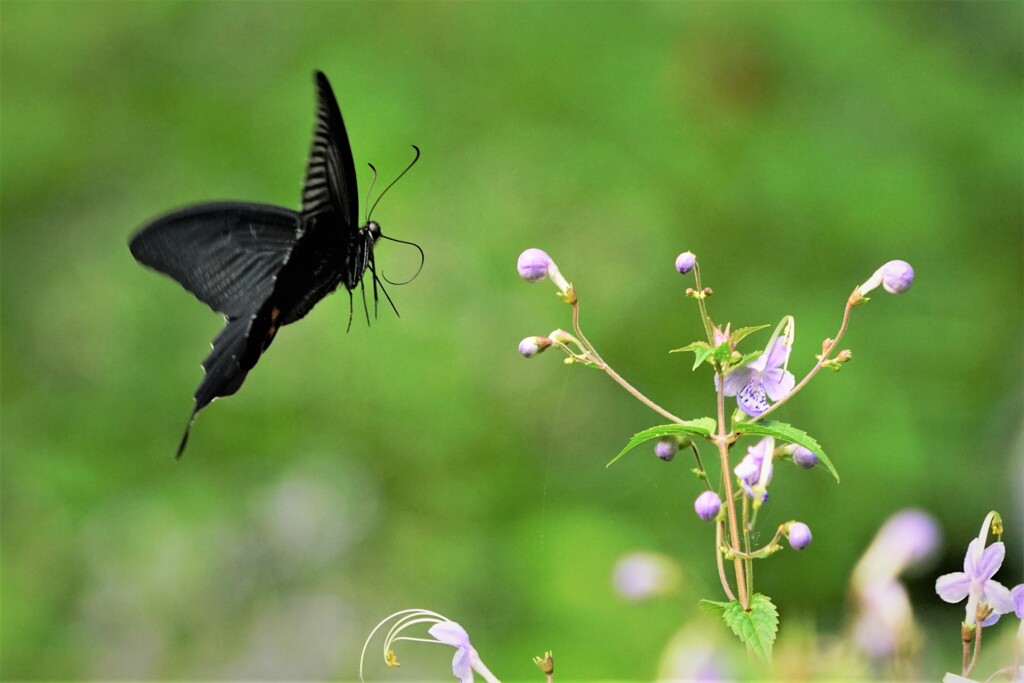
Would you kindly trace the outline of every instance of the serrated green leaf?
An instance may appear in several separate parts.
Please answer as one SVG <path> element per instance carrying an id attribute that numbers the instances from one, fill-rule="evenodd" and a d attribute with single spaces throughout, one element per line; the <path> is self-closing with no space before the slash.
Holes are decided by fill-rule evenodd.
<path id="1" fill-rule="evenodd" d="M 693 351 L 699 348 L 704 348 L 711 349 L 710 345 L 706 342 L 701 341 L 697 341 L 680 348 L 670 350 L 670 353 L 676 353 L 680 352 Z"/>
<path id="2" fill-rule="evenodd" d="M 732 353 L 732 352 L 727 341 L 714 348 L 714 357 L 718 364 L 723 364 L 728 361 Z"/>
<path id="3" fill-rule="evenodd" d="M 777 635 L 779 618 L 777 610 L 769 598 L 761 594 L 756 594 L 751 598 L 750 611 L 744 611 L 737 600 L 727 604 L 722 612 L 723 620 L 736 636 L 753 651 L 756 656 L 766 663 L 770 663 L 772 655 L 772 648 Z"/>
<path id="4" fill-rule="evenodd" d="M 653 427 L 638 433 L 633 436 L 629 442 L 605 467 L 609 467 L 626 453 L 642 443 L 652 439 L 670 435 L 681 434 L 694 435 L 709 438 L 716 428 L 717 424 L 715 420 L 709 417 L 705 417 L 687 421 L 681 424 L 670 424 Z"/>
<path id="5" fill-rule="evenodd" d="M 744 355 L 736 361 L 730 363 L 730 367 L 737 367 L 745 365 L 755 360 L 764 354 L 764 351 L 756 351 Z"/>
<path id="6" fill-rule="evenodd" d="M 767 421 L 751 424 L 739 423 L 735 424 L 735 431 L 740 434 L 771 436 L 793 443 L 801 445 L 815 453 L 823 464 L 839 483 L 840 479 L 837 471 L 816 440 L 805 432 L 789 424 L 776 421 Z"/>
<path id="7" fill-rule="evenodd" d="M 701 349 L 695 350 L 695 361 L 692 370 L 694 371 L 704 362 L 705 362 L 712 352 L 710 348 L 706 349 Z"/>
<path id="8" fill-rule="evenodd" d="M 720 617 L 723 613 L 724 609 L 731 603 L 726 602 L 714 601 L 705 599 L 701 599 L 699 603 L 699 609 L 706 614 L 713 617 Z"/>
<path id="9" fill-rule="evenodd" d="M 695 355 L 695 361 L 692 369 L 695 370 L 709 357 L 712 352 L 712 347 L 705 342 L 698 341 L 677 349 L 670 350 L 670 353 L 674 353 L 688 351 L 693 351 Z"/>
<path id="10" fill-rule="evenodd" d="M 740 341 L 747 336 L 755 332 L 768 328 L 770 325 L 759 325 L 761 326 L 743 327 L 730 334 L 730 338 L 734 347 Z"/>

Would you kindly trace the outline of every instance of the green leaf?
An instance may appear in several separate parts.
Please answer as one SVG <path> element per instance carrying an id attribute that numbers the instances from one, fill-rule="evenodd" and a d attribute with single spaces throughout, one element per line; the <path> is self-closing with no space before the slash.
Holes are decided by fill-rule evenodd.
<path id="1" fill-rule="evenodd" d="M 748 327 L 741 328 L 730 334 L 731 341 L 734 347 L 740 341 L 747 336 L 754 332 L 756 332 L 769 327 L 769 325 L 762 325 L 758 326 Z"/>
<path id="2" fill-rule="evenodd" d="M 644 442 L 665 436 L 679 434 L 686 434 L 709 438 L 715 430 L 717 425 L 715 420 L 709 417 L 686 421 L 681 424 L 670 424 L 653 427 L 635 434 L 629 442 L 605 467 L 609 467 L 629 451 Z"/>
<path id="3" fill-rule="evenodd" d="M 670 353 L 673 353 L 689 351 L 693 351 L 699 348 L 711 349 L 710 345 L 706 342 L 701 341 L 697 341 L 680 348 L 670 350 Z"/>
<path id="4" fill-rule="evenodd" d="M 689 351 L 693 351 L 696 358 L 692 369 L 695 370 L 711 355 L 712 349 L 710 345 L 705 342 L 698 341 L 677 349 L 670 350 L 670 353 Z"/>
<path id="5" fill-rule="evenodd" d="M 776 421 L 767 421 L 752 424 L 740 423 L 735 424 L 735 431 L 740 434 L 771 436 L 793 443 L 801 445 L 815 453 L 823 464 L 839 483 L 840 479 L 837 471 L 816 440 L 805 432 L 789 424 Z"/>
<path id="6" fill-rule="evenodd" d="M 777 610 L 769 598 L 761 594 L 752 595 L 750 611 L 744 611 L 737 600 L 727 604 L 722 613 L 723 619 L 736 636 L 752 650 L 756 656 L 766 663 L 771 663 L 772 648 L 777 635 L 779 619 Z"/>
<path id="7" fill-rule="evenodd" d="M 726 602 L 714 601 L 705 599 L 701 599 L 699 603 L 699 608 L 706 614 L 713 617 L 718 617 L 722 616 L 725 609 L 730 603 Z"/>

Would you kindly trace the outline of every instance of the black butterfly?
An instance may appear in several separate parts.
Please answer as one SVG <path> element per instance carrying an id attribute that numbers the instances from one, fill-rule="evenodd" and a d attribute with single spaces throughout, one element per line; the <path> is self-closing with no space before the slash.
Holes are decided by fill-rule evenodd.
<path id="1" fill-rule="evenodd" d="M 212 343 L 212 350 L 202 363 L 205 375 L 194 395 L 195 404 L 176 455 L 180 459 L 198 412 L 218 397 L 234 394 L 273 340 L 279 328 L 303 318 L 317 302 L 343 284 L 350 294 L 350 322 L 352 289 L 361 284 L 368 267 L 373 275 L 375 305 L 379 283 L 374 264 L 373 244 L 382 236 L 380 226 L 372 220 L 359 228 L 357 205 L 357 182 L 352 154 L 337 101 L 324 73 L 315 72 L 317 117 L 303 190 L 301 212 L 266 204 L 242 202 L 215 202 L 192 205 L 152 221 L 131 238 L 129 248 L 138 262 L 172 277 L 196 297 L 226 317 L 226 325 Z"/>

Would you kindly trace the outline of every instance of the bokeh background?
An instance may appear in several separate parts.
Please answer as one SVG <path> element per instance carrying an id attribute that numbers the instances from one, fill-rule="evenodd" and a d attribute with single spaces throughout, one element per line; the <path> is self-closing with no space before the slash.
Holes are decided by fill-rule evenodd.
<path id="1" fill-rule="evenodd" d="M 841 374 L 824 373 L 778 415 L 818 437 L 844 477 L 838 487 L 823 469 L 777 471 L 763 529 L 795 517 L 811 524 L 816 540 L 806 553 L 783 552 L 757 568 L 758 589 L 774 597 L 783 618 L 774 675 L 891 675 L 885 664 L 852 668 L 808 653 L 848 648 L 850 570 L 884 519 L 910 505 L 936 516 L 947 542 L 933 563 L 906 580 L 924 636 L 918 676 L 957 667 L 960 607 L 937 601 L 933 579 L 957 568 L 986 511 L 998 508 L 1008 520 L 1006 584 L 1020 582 L 1024 159 L 1024 6 L 1019 3 L 393 3 L 7 2 L 2 4 L 2 129 L 2 676 L 6 679 L 353 679 L 363 638 L 385 614 L 411 606 L 438 610 L 465 625 L 489 667 L 508 680 L 538 680 L 529 657 L 554 649 L 560 680 L 651 679 L 663 672 L 670 641 L 719 648 L 732 675 L 750 674 L 747 657 L 695 606 L 699 597 L 719 598 L 710 531 L 691 511 L 698 488 L 684 456 L 667 465 L 644 448 L 607 470 L 604 466 L 632 434 L 661 421 L 599 373 L 563 366 L 552 353 L 527 361 L 515 352 L 520 338 L 570 324 L 550 285 L 526 285 L 516 277 L 515 258 L 524 247 L 545 247 L 580 291 L 584 329 L 612 366 L 675 413 L 693 418 L 713 412 L 710 374 L 667 352 L 700 336 L 701 326 L 672 260 L 686 248 L 699 254 L 716 321 L 773 325 L 786 313 L 797 317 L 797 346 L 790 368 L 801 374 L 837 327 L 847 293 L 887 259 L 904 258 L 918 271 L 913 289 L 898 298 L 880 293 L 856 312 L 845 343 L 856 359 Z M 312 124 L 312 70 L 326 71 L 339 97 L 365 192 L 371 162 L 390 180 L 421 146 L 424 157 L 375 210 L 385 233 L 422 244 L 427 264 L 415 283 L 389 289 L 400 310 L 346 332 L 348 297 L 334 295 L 279 337 L 239 393 L 202 413 L 183 461 L 172 459 L 219 318 L 173 283 L 134 264 L 125 242 L 136 228 L 162 211 L 200 200 L 235 198 L 297 206 Z M 449 651 L 406 643 L 398 671 L 370 664 L 374 680 L 449 679 Z M 669 578 L 649 600 L 628 599 L 613 581 L 618 561 L 648 551 Z M 382 242 L 377 260 L 394 280 L 412 272 L 418 260 L 410 248 Z M 981 668 L 1008 664 L 993 651 Z"/>

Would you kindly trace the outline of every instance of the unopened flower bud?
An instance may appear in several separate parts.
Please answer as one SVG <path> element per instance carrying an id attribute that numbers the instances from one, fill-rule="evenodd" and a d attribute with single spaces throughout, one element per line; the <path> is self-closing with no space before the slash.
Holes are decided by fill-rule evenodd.
<path id="1" fill-rule="evenodd" d="M 848 349 L 844 349 L 839 352 L 836 357 L 835 360 L 840 363 L 845 363 L 852 359 L 852 352 Z"/>
<path id="2" fill-rule="evenodd" d="M 521 278 L 529 282 L 539 282 L 549 277 L 559 290 L 559 297 L 567 303 L 574 304 L 578 301 L 573 287 L 562 275 L 557 266 L 547 253 L 540 249 L 530 248 L 521 253 L 517 266 Z"/>
<path id="3" fill-rule="evenodd" d="M 655 446 L 655 453 L 657 457 L 665 461 L 669 461 L 673 460 L 678 450 L 679 446 L 677 439 L 671 436 L 660 438 Z"/>
<path id="4" fill-rule="evenodd" d="M 518 348 L 520 354 L 527 358 L 530 358 L 537 354 L 542 352 L 549 347 L 552 343 L 551 339 L 545 337 L 534 336 L 525 338 L 521 341 Z"/>
<path id="5" fill-rule="evenodd" d="M 819 461 L 819 457 L 804 446 L 797 445 L 793 452 L 793 462 L 799 467 L 805 469 L 809 469 L 815 466 Z"/>
<path id="6" fill-rule="evenodd" d="M 722 502 L 719 496 L 714 491 L 705 491 L 696 498 L 694 505 L 696 514 L 704 521 L 710 521 L 716 518 L 721 508 Z"/>
<path id="7" fill-rule="evenodd" d="M 914 278 L 914 270 L 910 264 L 901 260 L 893 260 L 884 265 L 882 269 L 882 284 L 884 289 L 891 294 L 896 294 L 904 292 L 912 285 Z"/>
<path id="8" fill-rule="evenodd" d="M 801 522 L 791 522 L 788 526 L 788 535 L 790 546 L 795 550 L 803 550 L 809 545 L 812 539 L 812 535 L 808 526 Z"/>
<path id="9" fill-rule="evenodd" d="M 888 293 L 897 294 L 904 292 L 912 285 L 914 278 L 914 271 L 910 264 L 901 260 L 892 260 L 883 265 L 865 282 L 857 288 L 850 299 L 856 304 L 862 302 L 866 294 L 881 285 Z"/>
<path id="10" fill-rule="evenodd" d="M 675 267 L 680 274 L 686 274 L 693 270 L 696 263 L 696 256 L 691 252 L 687 251 L 678 255 L 675 262 Z"/>
<path id="11" fill-rule="evenodd" d="M 517 265 L 519 274 L 522 279 L 528 282 L 538 282 L 542 281 L 547 277 L 549 268 L 553 263 L 548 254 L 542 250 L 534 248 L 523 251 L 519 257 Z"/>

